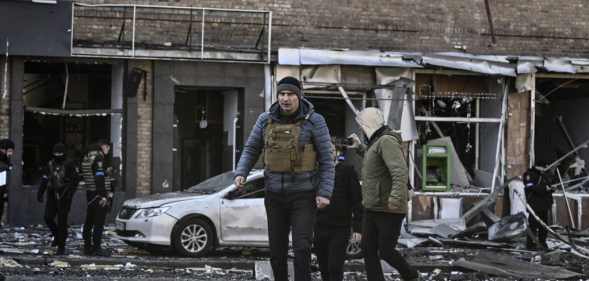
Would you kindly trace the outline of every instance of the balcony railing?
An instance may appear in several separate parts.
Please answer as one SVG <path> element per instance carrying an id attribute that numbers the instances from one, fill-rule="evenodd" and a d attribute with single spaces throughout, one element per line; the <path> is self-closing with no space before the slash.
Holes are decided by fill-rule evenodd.
<path id="1" fill-rule="evenodd" d="M 124 4 L 105 4 L 93 5 L 72 3 L 72 29 L 71 52 L 72 56 L 98 57 L 113 57 L 155 59 L 234 61 L 260 63 L 270 63 L 272 16 L 270 11 L 167 6 Z"/>

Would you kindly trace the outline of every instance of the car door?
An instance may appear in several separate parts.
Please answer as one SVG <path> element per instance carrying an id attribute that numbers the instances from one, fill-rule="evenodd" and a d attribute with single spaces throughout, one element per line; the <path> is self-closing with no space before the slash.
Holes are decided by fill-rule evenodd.
<path id="1" fill-rule="evenodd" d="M 264 178 L 262 177 L 247 182 L 243 190 L 240 194 L 230 193 L 221 200 L 220 209 L 220 237 L 222 241 L 230 243 L 237 242 L 245 244 L 264 244 L 268 242 L 267 225 L 266 211 L 264 205 Z"/>

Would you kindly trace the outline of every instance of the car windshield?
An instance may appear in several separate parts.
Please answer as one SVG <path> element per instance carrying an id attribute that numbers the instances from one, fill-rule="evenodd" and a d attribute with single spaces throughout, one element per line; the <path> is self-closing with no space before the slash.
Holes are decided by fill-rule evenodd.
<path id="1" fill-rule="evenodd" d="M 226 172 L 205 180 L 194 186 L 188 189 L 187 192 L 200 193 L 211 194 L 219 191 L 227 187 L 233 183 L 234 176 L 233 172 Z"/>

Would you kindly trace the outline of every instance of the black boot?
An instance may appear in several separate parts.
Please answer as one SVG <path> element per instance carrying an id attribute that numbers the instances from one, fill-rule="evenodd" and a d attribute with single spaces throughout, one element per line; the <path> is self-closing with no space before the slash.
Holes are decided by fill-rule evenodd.
<path id="1" fill-rule="evenodd" d="M 88 255 L 93 255 L 94 253 L 93 248 L 90 246 L 86 244 L 84 244 L 83 253 L 85 255 L 90 256 Z"/>
<path id="2" fill-rule="evenodd" d="M 56 250 L 56 255 L 66 255 L 65 247 L 58 247 L 57 252 Z"/>

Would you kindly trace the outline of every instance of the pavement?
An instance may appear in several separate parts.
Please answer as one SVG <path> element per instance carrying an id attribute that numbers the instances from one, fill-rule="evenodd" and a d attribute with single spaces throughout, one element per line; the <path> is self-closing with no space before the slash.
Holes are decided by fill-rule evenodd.
<path id="1" fill-rule="evenodd" d="M 55 248 L 50 246 L 52 238 L 44 225 L 23 227 L 4 227 L 0 229 L 0 274 L 4 274 L 7 280 L 40 280 L 44 281 L 63 280 L 136 280 L 149 281 L 178 280 L 214 280 L 221 281 L 244 280 L 255 280 L 255 263 L 268 262 L 268 250 L 261 248 L 219 248 L 211 255 L 201 258 L 189 258 L 176 256 L 168 253 L 153 254 L 127 245 L 115 237 L 112 225 L 106 228 L 104 246 L 113 252 L 111 257 L 86 256 L 81 254 L 82 240 L 80 226 L 70 227 L 67 245 L 67 255 L 59 256 L 55 255 Z M 461 267 L 454 264 L 460 260 L 472 261 L 482 254 L 499 253 L 526 262 L 550 265 L 580 273 L 584 278 L 589 277 L 589 263 L 585 260 L 572 257 L 569 253 L 556 250 L 548 253 L 523 250 L 516 242 L 513 247 L 502 249 L 451 247 L 425 243 L 419 246 L 401 250 L 411 264 L 420 270 L 422 280 L 515 280 L 519 278 L 495 277 L 491 274 Z M 359 259 L 346 260 L 344 280 L 366 280 L 363 261 Z M 393 268 L 385 267 L 387 280 L 399 280 L 399 276 Z M 313 280 L 321 280 L 316 264 L 313 264 Z"/>

